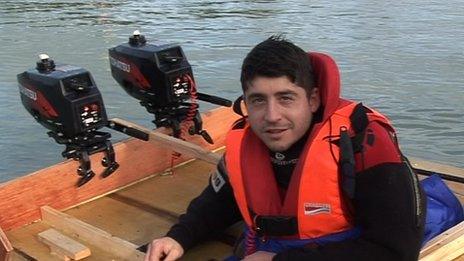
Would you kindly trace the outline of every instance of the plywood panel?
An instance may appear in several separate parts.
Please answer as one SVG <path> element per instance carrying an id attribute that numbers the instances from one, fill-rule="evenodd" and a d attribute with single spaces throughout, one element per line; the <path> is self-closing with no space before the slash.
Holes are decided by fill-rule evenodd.
<path id="1" fill-rule="evenodd" d="M 201 192 L 207 184 L 209 177 L 209 172 L 215 169 L 214 165 L 199 161 L 195 161 L 175 169 L 173 175 L 161 176 L 156 176 L 134 185 L 99 199 L 68 210 L 65 212 L 85 222 L 110 232 L 117 237 L 123 238 L 137 245 L 142 245 L 158 237 L 164 236 L 171 226 L 176 223 L 179 215 L 184 212 L 190 200 Z"/>
<path id="2" fill-rule="evenodd" d="M 135 185 L 120 191 L 111 196 L 119 200 L 130 200 L 144 204 L 153 209 L 157 209 L 173 215 L 178 215 L 184 212 L 189 202 L 200 193 L 205 188 L 209 181 L 210 173 L 216 169 L 215 165 L 197 161 L 193 162 L 175 169 L 174 174 L 166 176 L 160 176 Z"/>
<path id="3" fill-rule="evenodd" d="M 43 221 L 57 229 L 70 233 L 88 242 L 94 246 L 108 251 L 115 254 L 119 259 L 128 260 L 144 260 L 144 254 L 137 250 L 138 246 L 130 242 L 115 236 L 108 232 L 101 229 L 60 211 L 54 209 L 50 207 L 46 206 L 41 208 L 41 213 Z"/>
<path id="4" fill-rule="evenodd" d="M 171 220 L 143 210 L 139 208 L 135 207 L 108 197 L 105 197 L 66 211 L 66 213 L 76 218 L 110 233 L 114 236 L 124 239 L 133 243 L 138 246 L 146 243 L 151 239 L 158 237 L 163 236 L 168 229 L 174 224 L 175 220 Z"/>

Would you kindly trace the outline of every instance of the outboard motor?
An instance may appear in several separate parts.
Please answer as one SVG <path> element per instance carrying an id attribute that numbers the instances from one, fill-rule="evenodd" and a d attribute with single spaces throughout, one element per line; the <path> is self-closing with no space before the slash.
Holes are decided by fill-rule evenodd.
<path id="1" fill-rule="evenodd" d="M 154 114 L 154 122 L 157 127 L 172 127 L 175 138 L 182 135 L 181 122 L 193 122 L 188 131 L 190 135 L 199 134 L 210 143 L 214 143 L 209 135 L 202 127 L 202 121 L 198 109 L 197 101 L 201 100 L 224 106 L 231 107 L 232 101 L 198 92 L 194 80 L 192 69 L 181 47 L 176 44 L 148 44 L 144 36 L 136 30 L 127 43 L 109 49 L 109 56 L 112 75 L 128 94 L 139 100 L 141 105 L 145 107 L 149 113 Z"/>
<path id="2" fill-rule="evenodd" d="M 109 139 L 111 134 L 97 130 L 108 124 L 107 117 L 102 97 L 90 73 L 85 69 L 71 65 L 57 65 L 45 54 L 41 54 L 36 67 L 17 75 L 22 103 L 26 109 L 38 122 L 49 130 L 48 135 L 54 139 L 57 143 L 66 145 L 66 149 L 61 153 L 64 157 L 79 160 L 80 164 L 77 172 L 81 177 L 76 185 L 81 186 L 90 180 L 95 174 L 91 169 L 89 155 L 102 151 L 106 152 L 101 164 L 106 168 L 102 174 L 103 177 L 107 177 L 115 171 L 119 166 L 115 159 L 113 147 Z"/>

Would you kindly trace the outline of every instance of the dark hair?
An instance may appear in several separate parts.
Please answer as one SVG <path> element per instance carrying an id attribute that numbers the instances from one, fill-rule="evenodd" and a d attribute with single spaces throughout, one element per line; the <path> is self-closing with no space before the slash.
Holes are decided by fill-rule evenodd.
<path id="1" fill-rule="evenodd" d="M 247 90 L 253 80 L 258 76 L 271 77 L 276 77 L 287 76 L 290 81 L 306 90 L 307 95 L 314 86 L 313 72 L 310 60 L 306 52 L 291 42 L 287 40 L 281 35 L 274 35 L 255 46 L 247 55 L 243 62 L 241 72 L 241 82 L 243 93 Z"/>

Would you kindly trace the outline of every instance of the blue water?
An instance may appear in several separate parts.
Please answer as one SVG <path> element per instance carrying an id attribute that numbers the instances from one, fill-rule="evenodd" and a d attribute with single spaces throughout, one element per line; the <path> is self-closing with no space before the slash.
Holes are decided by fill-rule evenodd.
<path id="1" fill-rule="evenodd" d="M 133 30 L 138 29 L 149 39 L 180 43 L 193 67 L 196 79 L 202 92 L 218 95 L 233 99 L 240 94 L 239 71 L 242 59 L 252 46 L 275 33 L 285 33 L 287 37 L 305 49 L 327 52 L 336 59 L 342 72 L 343 96 L 359 100 L 389 115 L 398 131 L 402 148 L 407 155 L 464 167 L 464 11 L 463 1 L 453 0 L 444 2 L 435 0 L 383 1 L 362 0 L 350 1 L 273 1 L 269 0 L 251 1 L 164 1 L 89 1 L 21 1 L 3 0 L 0 6 L 0 134 L 0 181 L 8 180 L 61 161 L 62 147 L 46 136 L 46 131 L 22 108 L 15 75 L 34 66 L 39 53 L 46 52 L 57 62 L 78 65 L 91 71 L 103 95 L 109 117 L 120 117 L 150 127 L 152 117 L 116 84 L 109 71 L 107 49 L 126 41 Z M 211 109 L 212 105 L 201 103 L 201 110 Z M 114 140 L 121 140 L 123 136 L 115 133 Z"/>

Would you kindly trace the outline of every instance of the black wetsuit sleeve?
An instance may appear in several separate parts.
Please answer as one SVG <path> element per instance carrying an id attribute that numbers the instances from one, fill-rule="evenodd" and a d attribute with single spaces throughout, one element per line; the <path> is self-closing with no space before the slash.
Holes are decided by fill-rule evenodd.
<path id="1" fill-rule="evenodd" d="M 364 152 L 360 157 L 366 166 L 356 172 L 356 190 L 353 202 L 355 217 L 355 224 L 361 228 L 361 234 L 359 238 L 312 248 L 301 248 L 293 249 L 277 254 L 273 260 L 354 260 L 358 261 L 367 260 L 374 260 L 379 261 L 383 260 L 402 261 L 417 260 L 423 236 L 425 213 L 425 199 L 422 191 L 417 182 L 417 178 L 408 165 L 403 159 L 396 144 L 389 137 L 389 133 L 379 125 L 374 124 L 369 134 L 374 136 L 369 138 L 369 144 L 364 144 Z"/>
<path id="2" fill-rule="evenodd" d="M 239 210 L 235 201 L 231 186 L 226 175 L 222 160 L 218 165 L 217 172 L 212 175 L 209 184 L 199 196 L 192 200 L 187 209 L 186 213 L 180 216 L 179 221 L 168 231 L 167 236 L 171 237 L 181 244 L 185 251 L 191 248 L 214 234 L 222 231 L 229 226 L 241 220 L 241 216 Z"/>

